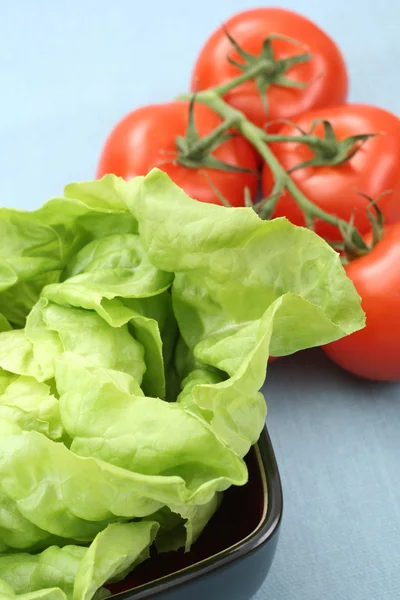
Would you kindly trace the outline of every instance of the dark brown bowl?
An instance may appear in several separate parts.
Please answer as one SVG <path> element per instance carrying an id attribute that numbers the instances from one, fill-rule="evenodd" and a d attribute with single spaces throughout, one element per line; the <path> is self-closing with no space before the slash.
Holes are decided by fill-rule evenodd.
<path id="1" fill-rule="evenodd" d="M 142 564 L 122 582 L 108 586 L 112 597 L 121 600 L 138 600 L 149 598 L 160 600 L 216 600 L 224 597 L 233 600 L 248 600 L 258 591 L 267 575 L 275 554 L 282 511 L 282 488 L 273 448 L 267 431 L 265 427 L 256 446 L 252 448 L 246 459 L 249 471 L 249 482 L 244 487 L 232 487 L 225 494 L 221 506 L 189 553 L 181 551 L 154 556 Z"/>

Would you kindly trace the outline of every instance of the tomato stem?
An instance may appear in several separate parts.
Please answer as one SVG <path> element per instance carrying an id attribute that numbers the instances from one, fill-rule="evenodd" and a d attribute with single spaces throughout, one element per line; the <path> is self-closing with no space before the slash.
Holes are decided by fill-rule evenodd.
<path id="1" fill-rule="evenodd" d="M 221 84 L 211 88 L 206 91 L 211 91 L 220 96 L 222 96 L 234 89 L 238 86 L 248 81 L 253 79 L 268 68 L 268 61 L 258 61 L 255 65 L 251 67 L 240 75 Z"/>
<path id="2" fill-rule="evenodd" d="M 336 154 L 336 145 L 315 135 L 310 134 L 294 135 L 289 135 L 271 134 L 265 133 L 263 140 L 267 143 L 296 143 L 305 144 L 314 149 L 319 149 L 328 158 L 333 158 Z"/>
<path id="3" fill-rule="evenodd" d="M 297 143 L 303 143 L 309 145 L 313 145 L 318 143 L 322 140 L 318 136 L 312 135 L 303 135 L 297 136 L 274 134 L 269 134 L 264 132 L 263 140 L 268 143 L 276 143 L 285 142 L 292 143 L 290 142 Z"/>
<path id="4" fill-rule="evenodd" d="M 233 120 L 229 119 L 225 120 L 208 135 L 203 137 L 199 136 L 196 126 L 194 110 L 196 95 L 193 95 L 190 100 L 188 120 L 185 135 L 176 137 L 177 156 L 175 158 L 175 162 L 188 168 L 198 168 L 213 169 L 234 172 L 253 172 L 248 169 L 236 166 L 223 162 L 213 155 L 213 152 L 216 148 L 236 135 L 235 131 L 226 131 L 232 128 Z"/>
<path id="5" fill-rule="evenodd" d="M 312 202 L 302 193 L 288 173 L 282 166 L 266 142 L 267 135 L 265 131 L 246 119 L 244 114 L 231 106 L 223 100 L 215 88 L 197 93 L 196 100 L 210 108 L 231 125 L 232 125 L 249 141 L 262 157 L 271 170 L 278 187 L 286 188 L 310 223 L 314 219 L 318 219 L 343 230 L 348 230 L 349 224 L 345 221 L 332 214 L 326 212 Z M 271 206 L 267 204 L 268 198 L 260 203 L 259 214 L 261 218 L 267 218 L 271 213 Z M 352 226 L 349 235 L 352 241 L 357 245 L 362 238 L 356 228 Z M 278 199 L 279 195 L 275 193 L 276 198 L 275 203 Z M 302 138 L 294 138 L 294 142 Z M 257 205 L 253 205 L 256 211 Z M 273 203 L 275 200 L 270 196 Z M 266 205 L 268 209 L 264 210 Z"/>
<path id="6" fill-rule="evenodd" d="M 192 147 L 191 151 L 194 155 L 201 154 L 208 151 L 210 147 L 213 147 L 215 142 L 219 142 L 221 135 L 231 128 L 236 122 L 232 120 L 229 119 L 225 120 L 209 134 L 199 139 Z"/>

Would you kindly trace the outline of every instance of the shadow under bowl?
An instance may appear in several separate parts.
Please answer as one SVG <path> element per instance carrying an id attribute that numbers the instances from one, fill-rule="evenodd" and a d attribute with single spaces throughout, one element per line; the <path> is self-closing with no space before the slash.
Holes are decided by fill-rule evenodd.
<path id="1" fill-rule="evenodd" d="M 149 598 L 157 600 L 214 600 L 225 598 L 232 600 L 249 600 L 258 590 L 265 580 L 275 555 L 283 506 L 282 489 L 277 464 L 268 431 L 265 426 L 258 442 L 251 450 L 246 458 L 249 474 L 249 481 L 244 487 L 231 487 L 225 492 L 222 504 L 188 554 L 178 551 L 154 556 L 137 567 L 124 581 L 107 586 L 112 597 L 121 600 L 139 600 Z"/>

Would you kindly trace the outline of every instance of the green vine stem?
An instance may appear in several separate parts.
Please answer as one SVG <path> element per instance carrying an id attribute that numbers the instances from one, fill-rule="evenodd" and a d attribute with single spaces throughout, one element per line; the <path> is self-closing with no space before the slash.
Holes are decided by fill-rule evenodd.
<path id="1" fill-rule="evenodd" d="M 269 66 L 268 61 L 264 60 L 260 60 L 241 75 L 239 76 L 212 88 L 212 89 L 217 95 L 222 96 L 231 91 L 240 85 L 247 82 L 251 79 L 255 79 L 258 75 L 264 72 Z"/>
<path id="2" fill-rule="evenodd" d="M 270 168 L 275 180 L 281 183 L 282 188 L 286 188 L 305 215 L 310 219 L 318 219 L 344 230 L 348 228 L 348 222 L 326 212 L 309 200 L 301 191 L 290 176 L 284 169 L 266 142 L 272 137 L 274 141 L 282 141 L 278 136 L 268 136 L 265 131 L 246 119 L 244 114 L 231 106 L 223 100 L 216 88 L 197 92 L 196 101 L 206 105 L 220 116 L 224 121 L 228 121 L 236 130 L 252 144 Z M 352 240 L 357 246 L 362 238 L 358 231 L 353 226 L 351 236 Z M 260 218 L 267 218 L 271 212 L 270 206 L 266 205 L 267 209 L 264 214 L 264 206 L 260 208 L 259 214 Z M 287 141 L 299 141 L 296 136 Z M 243 75 L 235 80 L 243 80 Z M 186 95 L 186 99 L 191 97 Z M 314 141 L 316 136 L 312 136 Z"/>

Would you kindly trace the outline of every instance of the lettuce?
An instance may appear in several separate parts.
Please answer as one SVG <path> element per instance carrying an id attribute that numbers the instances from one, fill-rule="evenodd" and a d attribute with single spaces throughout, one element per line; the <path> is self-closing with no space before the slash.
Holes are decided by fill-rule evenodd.
<path id="1" fill-rule="evenodd" d="M 159 552 L 191 547 L 219 506 L 223 492 L 231 485 L 245 485 L 248 476 L 244 457 L 260 435 L 267 411 L 261 392 L 269 355 L 284 355 L 332 341 L 363 327 L 364 317 L 356 291 L 343 270 L 338 255 L 319 237 L 282 219 L 264 222 L 250 209 L 230 209 L 192 201 L 161 172 L 154 169 L 148 176 L 126 182 L 114 176 L 67 186 L 63 197 L 51 200 L 32 213 L 2 209 L 0 219 L 0 596 L 6 598 L 76 600 L 105 597 L 104 583 L 120 578 L 148 556 L 153 541 Z"/>
<path id="2" fill-rule="evenodd" d="M 63 547 L 51 546 L 39 554 L 6 554 L 0 557 L 0 588 L 1 598 L 20 598 L 26 600 L 46 598 L 46 600 L 89 600 L 95 596 L 99 598 L 108 596 L 107 591 L 101 589 L 104 583 L 110 580 L 118 580 L 131 568 L 139 564 L 149 556 L 149 547 L 154 540 L 159 527 L 158 523 L 142 521 L 137 523 L 115 524 L 110 525 L 97 535 L 91 545 L 87 548 L 81 546 L 67 545 Z"/>

